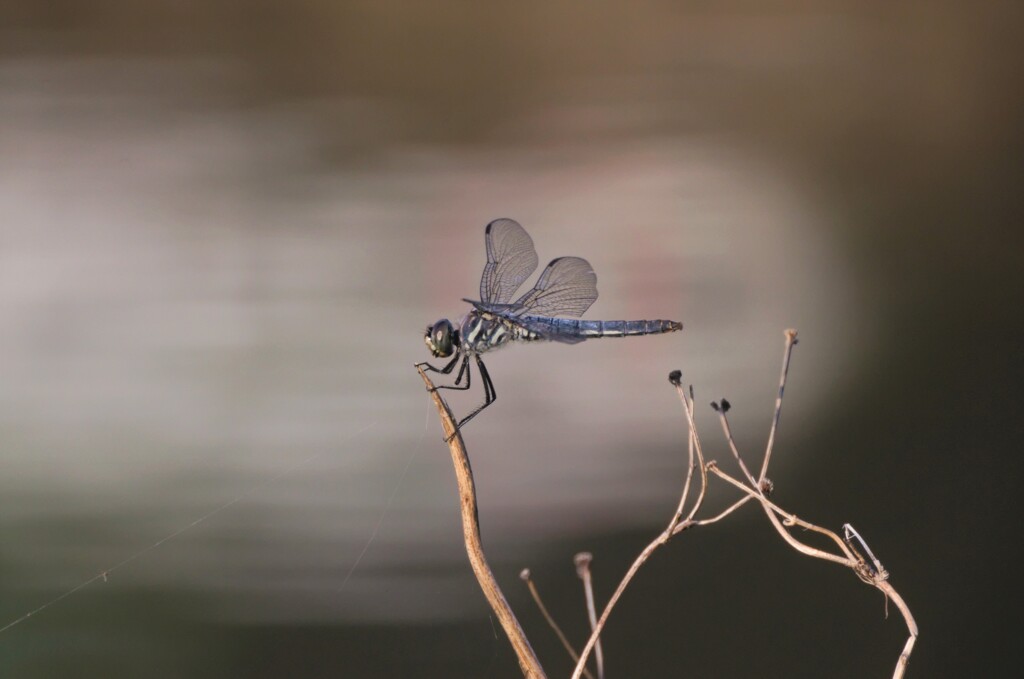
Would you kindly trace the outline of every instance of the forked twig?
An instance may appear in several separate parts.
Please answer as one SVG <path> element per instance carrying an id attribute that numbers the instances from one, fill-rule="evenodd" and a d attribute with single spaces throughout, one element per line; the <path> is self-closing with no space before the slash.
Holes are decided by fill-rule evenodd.
<path id="1" fill-rule="evenodd" d="M 759 500 L 781 536 L 795 549 L 806 555 L 840 564 L 852 568 L 857 564 L 856 560 L 839 537 L 832 532 L 806 522 L 794 515 L 787 512 L 768 499 L 759 492 L 719 469 L 717 465 L 712 463 L 709 467 L 709 471 L 749 495 L 751 499 Z M 778 516 L 782 516 L 786 523 L 790 525 L 797 525 L 808 530 L 819 532 L 834 539 L 847 554 L 841 557 L 807 545 L 795 539 L 789 531 L 779 521 Z"/>
<path id="2" fill-rule="evenodd" d="M 692 520 L 686 524 L 677 525 L 674 532 L 677 533 L 693 526 L 703 526 L 715 523 L 725 518 L 748 502 L 754 498 L 748 495 L 741 498 L 732 505 L 718 514 L 707 519 L 696 520 Z"/>
<path id="3" fill-rule="evenodd" d="M 876 559 L 870 565 L 864 558 L 857 554 L 834 532 L 803 520 L 779 507 L 758 490 L 752 488 L 722 471 L 713 464 L 709 464 L 709 471 L 748 494 L 745 499 L 757 499 L 780 536 L 797 551 L 806 555 L 839 564 L 851 569 L 862 581 L 879 589 L 897 608 L 903 616 L 909 635 L 894 671 L 893 679 L 902 679 L 912 651 L 919 633 L 917 625 L 909 608 L 903 599 L 888 581 L 889 574 L 880 565 Z M 799 527 L 826 535 L 838 545 L 842 555 L 833 554 L 806 544 L 798 540 L 786 529 L 786 525 Z"/>
<path id="4" fill-rule="evenodd" d="M 796 550 L 808 556 L 825 560 L 850 568 L 862 581 L 879 589 L 903 615 L 909 634 L 894 671 L 893 679 L 902 679 L 918 635 L 918 628 L 908 606 L 888 581 L 888 574 L 862 538 L 849 524 L 844 525 L 845 540 L 834 532 L 803 520 L 768 499 L 774 485 L 767 475 L 781 413 L 782 404 L 793 348 L 798 341 L 796 330 L 787 330 L 778 393 L 764 458 L 759 476 L 755 478 L 747 468 L 736 445 L 726 414 L 731 405 L 725 399 L 712 405 L 719 414 L 724 436 L 747 482 L 738 479 L 721 470 L 713 460 L 705 463 L 693 416 L 692 390 L 688 399 L 682 388 L 679 370 L 669 375 L 683 403 L 689 429 L 690 462 L 679 506 L 667 529 L 644 548 L 629 569 L 603 613 L 587 645 L 581 653 L 573 679 L 577 679 L 590 651 L 612 608 L 636 573 L 652 552 L 674 535 L 694 526 L 707 525 L 723 519 L 751 500 L 757 501 L 780 536 Z M 694 519 L 706 492 L 708 472 L 743 491 L 744 496 L 716 516 L 701 520 Z M 834 542 L 839 553 L 833 553 L 806 544 L 795 538 L 787 528 L 794 526 L 822 534 Z M 682 519 L 694 465 L 693 457 L 696 452 L 702 480 L 700 493 L 687 517 Z M 867 559 L 853 543 L 855 539 L 869 558 Z"/>
<path id="5" fill-rule="evenodd" d="M 778 393 L 770 432 L 761 471 L 756 484 L 743 467 L 750 485 L 734 478 L 712 465 L 710 471 L 746 493 L 747 497 L 759 500 L 765 513 L 780 536 L 797 551 L 809 556 L 833 562 L 850 568 L 862 581 L 879 589 L 900 611 L 908 628 L 909 636 L 896 664 L 892 679 L 902 679 L 912 651 L 919 633 L 916 621 L 905 602 L 888 581 L 889 575 L 861 537 L 849 524 L 844 525 L 845 540 L 834 532 L 803 520 L 779 507 L 767 498 L 772 486 L 767 474 L 781 413 L 782 403 L 793 348 L 797 343 L 797 332 L 791 329 L 785 331 L 785 346 Z M 825 535 L 837 545 L 840 554 L 833 554 L 798 541 L 786 527 L 796 526 Z M 721 415 L 724 429 L 734 454 L 740 460 L 723 411 Z M 871 558 L 870 563 L 852 544 L 854 536 Z"/>
<path id="6" fill-rule="evenodd" d="M 483 593 L 503 628 L 515 652 L 524 676 L 530 679 L 545 679 L 546 675 L 523 630 L 511 609 L 496 580 L 486 560 L 480 540 L 477 504 L 474 480 L 469 460 L 461 434 L 457 430 L 451 411 L 435 389 L 433 384 L 421 367 L 417 366 L 417 370 L 423 380 L 438 411 L 451 454 L 460 497 L 460 507 L 463 526 L 463 535 L 469 561 Z"/>
<path id="7" fill-rule="evenodd" d="M 693 518 L 702 505 L 706 493 L 707 481 L 707 471 L 700 440 L 693 419 L 693 407 L 692 388 L 688 398 L 682 386 L 682 376 L 679 370 L 671 372 L 668 379 L 675 387 L 682 402 L 688 425 L 688 447 L 690 459 L 681 497 L 676 510 L 666 528 L 640 552 L 623 577 L 605 607 L 580 655 L 571 679 L 579 679 L 583 671 L 590 653 L 594 648 L 612 611 L 624 592 L 639 570 L 655 550 L 666 543 L 676 534 L 695 524 Z M 689 512 L 685 512 L 694 466 L 701 471 L 701 485 L 699 493 Z"/>

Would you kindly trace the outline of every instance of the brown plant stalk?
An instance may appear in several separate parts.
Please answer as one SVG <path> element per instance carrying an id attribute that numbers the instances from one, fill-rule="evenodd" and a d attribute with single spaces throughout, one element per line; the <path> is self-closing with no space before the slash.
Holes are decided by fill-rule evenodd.
<path id="1" fill-rule="evenodd" d="M 673 536 L 694 525 L 694 516 L 703 504 L 707 485 L 707 471 L 700 440 L 693 419 L 693 407 L 692 388 L 688 397 L 682 386 L 680 371 L 675 371 L 669 375 L 670 382 L 674 385 L 682 401 L 689 428 L 688 448 L 689 462 L 686 476 L 678 505 L 666 528 L 640 552 L 621 580 L 593 629 L 591 636 L 582 651 L 571 679 L 579 679 L 585 666 L 590 653 L 593 649 L 613 609 L 640 569 L 657 549 L 668 542 Z M 701 476 L 700 491 L 688 513 L 685 509 L 691 487 L 692 475 L 694 468 L 699 469 Z M 741 505 L 736 504 L 727 513 Z"/>
<path id="2" fill-rule="evenodd" d="M 745 480 L 738 479 L 721 470 L 713 460 L 705 462 L 693 417 L 692 387 L 688 398 L 681 385 L 679 371 L 672 372 L 669 379 L 675 387 L 682 402 L 689 430 L 690 461 L 682 495 L 676 512 L 667 529 L 642 550 L 629 569 L 607 605 L 579 659 L 573 679 L 577 679 L 613 607 L 637 572 L 655 550 L 676 534 L 695 526 L 707 525 L 721 520 L 751 500 L 757 501 L 780 536 L 794 549 L 808 556 L 832 562 L 850 568 L 862 581 L 877 588 L 893 603 L 903 616 L 909 635 L 895 667 L 893 679 L 902 679 L 919 632 L 909 607 L 888 580 L 889 575 L 857 533 L 847 524 L 847 535 L 855 536 L 871 559 L 864 558 L 849 539 L 845 541 L 834 532 L 801 519 L 783 509 L 767 498 L 774 486 L 767 475 L 780 419 L 783 399 L 793 348 L 797 343 L 797 331 L 786 330 L 783 362 L 773 417 L 760 474 L 755 478 L 742 459 L 733 437 L 726 414 L 731 406 L 725 399 L 711 405 L 719 415 L 725 438 Z M 703 501 L 709 472 L 744 492 L 745 496 L 714 517 L 699 520 L 694 518 Z M 835 543 L 839 553 L 832 553 L 806 544 L 795 538 L 787 528 L 794 526 L 822 534 Z M 694 465 L 694 450 L 702 476 L 701 492 L 686 517 L 682 519 Z"/>
<path id="3" fill-rule="evenodd" d="M 467 452 L 450 410 L 420 366 L 416 366 L 438 411 L 452 458 L 459 494 L 464 540 L 471 567 L 486 598 L 511 643 L 525 677 L 529 679 L 547 679 L 544 671 L 523 630 L 500 588 L 488 564 L 481 545 L 475 484 Z"/>

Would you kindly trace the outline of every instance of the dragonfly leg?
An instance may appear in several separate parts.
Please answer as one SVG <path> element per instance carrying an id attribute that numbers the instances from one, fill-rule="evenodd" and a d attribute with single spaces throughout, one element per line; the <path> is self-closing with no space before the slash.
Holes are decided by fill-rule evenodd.
<path id="1" fill-rule="evenodd" d="M 453 385 L 439 385 L 434 387 L 434 391 L 441 389 L 466 390 L 470 389 L 470 375 L 471 371 L 469 367 L 469 355 L 462 356 L 462 363 L 459 372 Z M 462 380 L 464 374 L 466 378 L 466 384 L 463 386 L 459 386 Z M 450 363 L 446 368 L 449 368 L 448 373 L 450 373 L 454 363 Z"/>
<path id="2" fill-rule="evenodd" d="M 496 392 L 495 388 L 487 370 L 479 355 L 474 355 L 484 387 L 485 402 L 471 412 L 456 425 L 456 432 L 460 430 L 464 426 L 474 417 L 496 400 Z M 453 433 L 449 440 L 456 435 Z"/>
<path id="3" fill-rule="evenodd" d="M 469 389 L 470 385 L 470 371 L 469 367 L 468 356 L 466 356 L 461 364 L 459 372 L 456 377 L 454 384 L 456 386 L 460 385 L 464 372 L 467 380 L 465 389 Z"/>
<path id="4" fill-rule="evenodd" d="M 442 368 L 437 368 L 427 362 L 416 363 L 416 367 L 422 367 L 427 371 L 437 372 L 443 374 L 450 374 L 454 368 L 455 365 L 461 358 L 457 353 L 456 356 L 447 364 Z"/>
<path id="5" fill-rule="evenodd" d="M 490 395 L 489 399 L 485 405 L 488 405 L 496 400 L 496 390 L 485 366 L 481 359 L 477 355 L 476 359 L 478 366 L 485 388 L 485 398 L 488 391 Z"/>

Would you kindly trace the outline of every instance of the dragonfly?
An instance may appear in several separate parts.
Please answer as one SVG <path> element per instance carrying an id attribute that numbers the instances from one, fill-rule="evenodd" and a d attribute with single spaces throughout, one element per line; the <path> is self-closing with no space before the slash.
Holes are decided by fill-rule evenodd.
<path id="1" fill-rule="evenodd" d="M 497 399 L 493 382 L 481 356 L 512 343 L 551 341 L 567 344 L 576 344 L 592 338 L 638 336 L 682 331 L 683 323 L 670 320 L 584 320 L 580 318 L 597 299 L 596 275 L 587 260 L 579 257 L 559 257 L 549 263 L 531 289 L 513 302 L 511 298 L 538 266 L 538 258 L 532 239 L 517 221 L 506 218 L 491 221 L 485 228 L 486 263 L 480 283 L 480 300 L 462 299 L 473 307 L 455 326 L 449 319 L 442 319 L 427 327 L 424 337 L 425 344 L 435 359 L 453 357 L 444 367 L 436 367 L 426 362 L 416 364 L 425 370 L 450 375 L 460 365 L 454 384 L 437 386 L 433 389 L 470 390 L 471 360 L 476 364 L 484 390 L 484 401 L 457 423 L 455 433 Z"/>

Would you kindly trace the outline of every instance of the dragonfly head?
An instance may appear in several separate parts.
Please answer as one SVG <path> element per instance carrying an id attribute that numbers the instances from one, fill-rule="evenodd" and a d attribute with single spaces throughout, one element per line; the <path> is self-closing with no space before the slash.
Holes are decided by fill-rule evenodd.
<path id="1" fill-rule="evenodd" d="M 459 344 L 458 334 L 451 323 L 448 319 L 442 319 L 427 328 L 424 338 L 424 341 L 434 357 L 442 358 L 451 356 Z"/>

